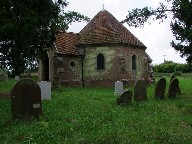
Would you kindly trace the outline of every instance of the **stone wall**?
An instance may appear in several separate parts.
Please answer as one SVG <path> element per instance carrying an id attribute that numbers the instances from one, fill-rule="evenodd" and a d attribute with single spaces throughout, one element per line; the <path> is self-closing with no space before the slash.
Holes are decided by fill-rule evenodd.
<path id="1" fill-rule="evenodd" d="M 82 58 L 80 57 L 73 57 L 65 56 L 63 57 L 57 57 L 57 73 L 59 74 L 59 78 L 62 80 L 81 80 L 82 78 Z"/>
<path id="2" fill-rule="evenodd" d="M 84 67 L 83 75 L 84 81 L 85 86 L 102 86 L 100 85 L 107 86 L 113 86 L 115 81 L 125 79 L 126 81 L 130 80 L 133 84 L 135 80 L 145 78 L 145 80 L 148 76 L 148 65 L 147 58 L 145 54 L 145 50 L 137 48 L 121 46 L 111 46 L 109 47 L 86 47 L 85 50 L 85 55 L 83 63 Z M 82 85 L 82 58 L 81 56 L 77 57 L 73 56 L 57 56 L 53 59 L 55 59 L 54 74 L 52 74 L 58 77 L 61 84 L 61 85 L 70 86 L 76 85 L 74 86 Z M 103 70 L 97 70 L 97 55 L 100 54 L 104 55 L 105 61 L 105 69 Z M 132 56 L 135 55 L 136 57 L 136 70 L 132 70 Z M 128 82 L 128 85 L 130 85 L 130 82 Z"/>
<path id="3" fill-rule="evenodd" d="M 143 60 L 147 59 L 145 54 L 145 50 L 141 49 L 128 47 L 122 46 L 111 46 L 109 47 L 88 47 L 85 49 L 84 70 L 84 78 L 86 81 L 95 80 L 110 80 L 114 81 L 124 79 L 140 79 L 146 76 L 148 71 L 148 68 L 146 68 L 148 64 Z M 97 56 L 99 53 L 103 54 L 105 58 L 105 69 L 103 70 L 97 70 Z M 137 69 L 136 70 L 132 70 L 132 56 L 135 55 L 136 57 L 136 65 Z"/>

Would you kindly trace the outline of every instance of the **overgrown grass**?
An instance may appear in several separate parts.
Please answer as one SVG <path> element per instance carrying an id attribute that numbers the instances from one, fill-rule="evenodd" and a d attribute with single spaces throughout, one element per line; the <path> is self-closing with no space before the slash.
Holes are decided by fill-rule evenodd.
<path id="1" fill-rule="evenodd" d="M 43 115 L 37 120 L 11 120 L 10 99 L 0 99 L 0 143 L 43 143 L 67 143 L 71 144 L 76 143 L 86 143 L 88 144 L 93 143 L 97 144 L 123 143 L 125 144 L 130 143 L 163 143 L 175 143 L 182 144 L 192 143 L 192 90 L 191 85 L 192 79 L 183 78 L 179 78 L 182 95 L 174 99 L 170 100 L 167 98 L 164 100 L 155 100 L 153 97 L 155 85 L 148 86 L 148 101 L 144 102 L 132 102 L 132 104 L 127 106 L 119 106 L 115 104 L 116 98 L 114 95 L 114 88 L 100 88 L 84 87 L 86 88 L 77 87 L 73 88 L 67 87 L 52 91 L 52 100 L 50 101 L 43 100 Z M 8 81 L 5 89 L 9 90 L 14 81 Z M 1 82 L 1 87 L 0 91 L 4 91 L 4 87 Z M 167 89 L 169 83 L 167 78 Z"/>

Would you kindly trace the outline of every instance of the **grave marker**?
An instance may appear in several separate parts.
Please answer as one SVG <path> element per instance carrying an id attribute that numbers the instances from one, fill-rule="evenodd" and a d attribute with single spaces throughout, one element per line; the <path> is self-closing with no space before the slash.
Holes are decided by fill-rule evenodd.
<path id="1" fill-rule="evenodd" d="M 13 117 L 16 118 L 24 116 L 32 116 L 37 117 L 42 114 L 42 110 L 41 95 L 41 91 L 39 86 L 36 82 L 31 79 L 25 78 L 27 79 L 22 79 L 15 84 L 11 91 L 11 109 Z"/>
<path id="2" fill-rule="evenodd" d="M 131 102 L 133 95 L 131 91 L 129 90 L 125 91 L 117 98 L 116 104 L 117 103 L 119 105 L 126 105 L 130 103 L 131 103 Z"/>
<path id="3" fill-rule="evenodd" d="M 166 79 L 165 78 L 161 78 L 158 82 L 155 89 L 155 98 L 157 99 L 161 99 L 161 100 L 165 98 L 165 94 L 166 84 Z"/>
<path id="4" fill-rule="evenodd" d="M 43 81 L 39 82 L 37 82 L 41 90 L 41 100 L 46 99 L 47 100 L 51 100 L 51 82 Z"/>
<path id="5" fill-rule="evenodd" d="M 175 98 L 177 94 L 180 95 L 181 93 L 181 91 L 179 85 L 179 80 L 176 78 L 175 78 L 171 81 L 168 92 L 168 97 L 171 98 Z"/>
<path id="6" fill-rule="evenodd" d="M 4 82 L 8 80 L 8 75 L 5 73 L 1 73 L 0 76 L 0 81 L 3 81 Z"/>
<path id="7" fill-rule="evenodd" d="M 170 84 L 171 82 L 175 77 L 176 79 L 175 75 L 171 75 L 170 80 Z"/>
<path id="8" fill-rule="evenodd" d="M 147 100 L 147 96 L 146 83 L 144 80 L 137 80 L 134 86 L 134 100 L 137 101 Z"/>
<path id="9" fill-rule="evenodd" d="M 20 80 L 20 77 L 19 76 L 15 76 L 15 80 L 18 81 Z"/>
<path id="10" fill-rule="evenodd" d="M 123 90 L 123 82 L 119 81 L 118 81 L 116 82 L 115 83 L 115 95 L 121 96 L 120 95 L 122 94 Z"/>

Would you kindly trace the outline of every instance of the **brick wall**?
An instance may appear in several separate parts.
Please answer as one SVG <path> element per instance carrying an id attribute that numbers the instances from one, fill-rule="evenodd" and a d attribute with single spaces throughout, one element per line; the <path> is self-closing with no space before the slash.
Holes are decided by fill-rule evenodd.
<path id="1" fill-rule="evenodd" d="M 128 47 L 122 46 L 114 46 L 112 47 L 90 47 L 86 48 L 85 52 L 84 67 L 85 65 L 84 72 L 84 76 L 85 80 L 97 79 L 110 80 L 111 80 L 132 79 L 134 79 L 132 78 L 138 79 L 143 77 L 144 67 L 144 59 L 146 58 L 145 51 L 142 49 Z M 97 70 L 97 56 L 99 53 L 103 54 L 105 58 L 105 69 L 103 70 Z M 132 56 L 136 54 L 136 64 L 137 68 L 136 70 L 132 70 Z M 121 64 L 122 66 L 122 61 L 124 64 L 124 69 L 122 69 Z"/>
<path id="2" fill-rule="evenodd" d="M 112 46 L 108 47 L 86 47 L 85 49 L 84 66 L 84 74 L 83 72 L 85 86 L 114 86 L 115 81 L 126 79 L 130 82 L 125 83 L 129 86 L 133 85 L 136 80 L 139 79 L 145 78 L 145 80 L 148 76 L 148 65 L 145 61 L 146 57 L 144 49 L 135 48 L 131 47 L 119 46 Z M 80 57 L 65 57 L 67 56 L 63 57 L 63 61 L 58 63 L 58 68 L 62 68 L 63 66 L 63 71 L 60 76 L 61 80 L 61 84 L 67 86 L 75 86 L 82 85 L 82 68 L 81 70 L 82 62 L 82 58 Z M 97 70 L 97 56 L 99 53 L 103 54 L 105 58 L 105 69 L 103 70 Z M 135 55 L 136 57 L 136 70 L 132 70 L 132 56 Z"/>

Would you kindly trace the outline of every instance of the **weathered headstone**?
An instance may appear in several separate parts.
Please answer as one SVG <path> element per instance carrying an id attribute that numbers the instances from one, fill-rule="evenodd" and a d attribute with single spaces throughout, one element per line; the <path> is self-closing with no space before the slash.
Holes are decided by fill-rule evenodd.
<path id="1" fill-rule="evenodd" d="M 119 81 L 118 81 L 116 82 L 115 83 L 115 95 L 119 95 L 118 96 L 122 94 L 123 90 L 123 82 Z"/>
<path id="2" fill-rule="evenodd" d="M 39 82 L 37 82 L 40 87 L 41 91 L 41 99 L 44 100 L 42 99 L 51 100 L 51 82 L 43 81 Z"/>
<path id="3" fill-rule="evenodd" d="M 131 102 L 133 95 L 131 91 L 129 90 L 125 91 L 117 98 L 116 104 L 117 103 L 119 105 L 126 105 L 130 103 L 131 103 Z"/>
<path id="4" fill-rule="evenodd" d="M 161 78 L 158 82 L 155 89 L 155 98 L 158 99 L 162 99 L 160 100 L 164 99 L 165 95 L 166 83 L 166 79 L 165 78 Z"/>
<path id="5" fill-rule="evenodd" d="M 168 97 L 170 98 L 174 98 L 177 96 L 175 95 L 180 95 L 181 93 L 181 91 L 179 85 L 179 80 L 176 78 L 175 78 L 171 81 L 168 92 Z"/>
<path id="6" fill-rule="evenodd" d="M 137 101 L 147 100 L 147 96 L 146 83 L 144 80 L 140 80 L 136 81 L 136 82 L 134 86 L 134 100 Z"/>
<path id="7" fill-rule="evenodd" d="M 8 75 L 5 73 L 1 73 L 0 76 L 0 81 L 3 81 L 4 82 L 8 80 Z"/>
<path id="8" fill-rule="evenodd" d="M 171 75 L 170 80 L 170 84 L 171 82 L 175 77 L 176 79 L 175 75 Z"/>
<path id="9" fill-rule="evenodd" d="M 20 77 L 19 76 L 15 76 L 15 80 L 18 81 L 20 80 Z"/>
<path id="10" fill-rule="evenodd" d="M 32 116 L 37 117 L 42 114 L 42 108 L 41 95 L 41 91 L 39 86 L 36 82 L 31 79 L 25 78 L 27 79 L 22 79 L 15 84 L 11 91 L 11 109 L 13 117 L 16 118 L 24 116 L 29 117 L 27 116 Z"/>

